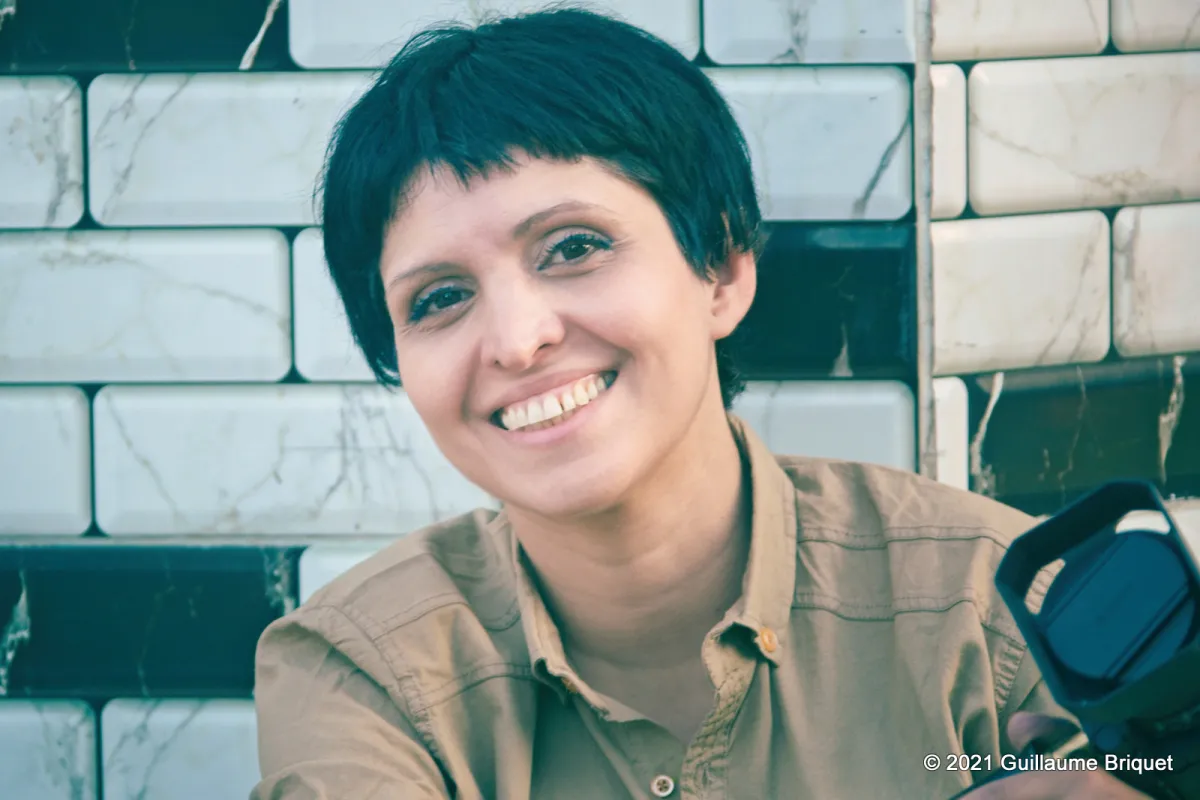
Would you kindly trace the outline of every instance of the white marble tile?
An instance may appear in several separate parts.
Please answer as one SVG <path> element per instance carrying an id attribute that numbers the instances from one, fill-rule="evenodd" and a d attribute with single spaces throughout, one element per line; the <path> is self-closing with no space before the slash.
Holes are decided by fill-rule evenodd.
<path id="1" fill-rule="evenodd" d="M 78 223 L 83 211 L 83 142 L 82 95 L 75 79 L 63 76 L 0 77 L 0 130 L 5 134 L 0 140 L 0 228 L 66 228 Z"/>
<path id="2" fill-rule="evenodd" d="M 1196 313 L 1200 298 L 1200 202 L 1142 207 L 1127 207 L 1118 212 L 1113 223 L 1113 336 L 1115 348 L 1126 357 L 1172 354 L 1200 351 L 1200 316 Z"/>
<path id="3" fill-rule="evenodd" d="M 705 53 L 717 64 L 758 64 L 911 63 L 915 56 L 913 0 L 724 0 L 703 0 L 704 38 Z"/>
<path id="4" fill-rule="evenodd" d="M 933 32 L 932 53 L 934 61 L 969 61 L 1068 55 L 1088 55 L 1101 52 L 1107 44 L 1109 35 L 1109 0 L 1061 0 L 1045 3 L 1040 0 L 938 0 L 933 4 Z"/>
<path id="5" fill-rule="evenodd" d="M 1111 36 L 1113 44 L 1120 50 L 1126 52 L 1196 49 L 1200 47 L 1200 0 L 1111 0 Z"/>
<path id="6" fill-rule="evenodd" d="M 36 701 L 0 699 L 0 796 L 14 800 L 93 800 L 97 798 L 96 727 L 92 709 L 80 700 L 50 700 Z"/>
<path id="7" fill-rule="evenodd" d="M 293 243 L 293 268 L 295 360 L 297 371 L 309 381 L 373 381 L 374 377 L 361 352 L 354 342 L 343 305 L 328 271 L 324 257 L 322 236 L 319 228 L 309 228 L 299 233 Z"/>
<path id="8" fill-rule="evenodd" d="M 911 390 L 901 382 L 839 380 L 828 381 L 749 382 L 745 392 L 736 399 L 733 410 L 761 437 L 771 451 L 777 454 L 827 458 L 872 463 L 912 471 L 916 464 L 915 425 L 915 402 Z"/>
<path id="9" fill-rule="evenodd" d="M 249 533 L 254 534 L 399 534 L 490 503 L 486 495 L 467 481 L 441 454 L 405 395 L 376 386 L 288 385 L 266 386 L 108 386 L 94 399 L 97 524 L 109 534 Z"/>
<path id="10" fill-rule="evenodd" d="M 289 36 L 291 55 L 300 66 L 308 68 L 382 67 L 413 34 L 429 26 L 451 19 L 476 24 L 487 17 L 539 10 L 549 4 L 544 0 L 408 0 L 401 2 L 386 0 L 344 0 L 336 4 L 323 0 L 292 0 L 289 4 Z M 660 37 L 678 49 L 690 60 L 699 52 L 699 0 L 591 0 L 585 6 L 603 13 L 613 14 Z"/>
<path id="11" fill-rule="evenodd" d="M 912 204 L 912 153 L 910 129 L 910 84 L 904 73 L 896 67 L 823 67 L 783 69 L 781 68 L 713 68 L 706 71 L 727 99 L 747 138 L 765 217 L 771 220 L 805 220 L 898 219 L 908 212 Z"/>
<path id="12" fill-rule="evenodd" d="M 274 381 L 284 376 L 291 365 L 289 254 L 285 236 L 274 230 L 139 231 L 85 231 L 0 234 L 0 381 L 49 382 L 170 381 Z"/>
<path id="13" fill-rule="evenodd" d="M 935 378 L 933 382 L 934 398 L 934 417 L 937 439 L 937 477 L 939 481 L 960 489 L 969 490 L 969 447 L 970 441 L 968 392 L 962 379 L 955 377 Z"/>
<path id="14" fill-rule="evenodd" d="M 1110 344 L 1109 222 L 1098 210 L 1066 213 L 934 222 L 931 227 L 934 277 L 934 373 L 940 376 L 1028 367 L 1094 362 L 1105 358 Z"/>
<path id="15" fill-rule="evenodd" d="M 259 779 L 256 718 L 251 700 L 147 700 L 117 699 L 106 704 L 101 712 L 104 800 L 213 800 L 217 798 L 246 798 Z"/>
<path id="16" fill-rule="evenodd" d="M 75 535 L 85 532 L 92 523 L 89 402 L 81 390 L 73 387 L 0 387 L 0 477 L 0 535 L 35 534 Z"/>
<path id="17" fill-rule="evenodd" d="M 298 563 L 298 581 L 297 590 L 300 603 L 305 603 L 320 589 L 345 572 L 391 544 L 393 539 L 373 538 L 375 539 L 358 539 L 332 544 L 318 544 L 307 547 L 300 557 Z"/>
<path id="18" fill-rule="evenodd" d="M 969 196 L 974 211 L 986 215 L 1200 199 L 1200 93 L 1200 52 L 1179 53 L 983 63 L 973 68 L 968 79 L 969 126 L 968 130 Z"/>
<path id="19" fill-rule="evenodd" d="M 932 65 L 930 72 L 932 87 L 932 202 L 931 215 L 933 219 L 945 219 L 959 217 L 965 208 L 967 197 L 967 123 L 966 78 L 961 68 L 954 64 Z"/>
<path id="20" fill-rule="evenodd" d="M 107 226 L 234 225 L 306 225 L 314 223 L 312 194 L 334 123 L 368 85 L 373 73 L 360 72 L 238 73 L 100 75 L 88 88 L 89 207 L 97 221 Z"/>

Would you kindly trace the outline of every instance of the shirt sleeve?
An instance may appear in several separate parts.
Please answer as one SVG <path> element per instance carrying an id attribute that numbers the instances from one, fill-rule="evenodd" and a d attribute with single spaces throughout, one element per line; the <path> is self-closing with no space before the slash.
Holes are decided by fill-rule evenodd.
<path id="1" fill-rule="evenodd" d="M 303 609 L 270 625 L 259 640 L 256 657 L 255 696 L 261 781 L 253 790 L 249 800 L 362 800 L 404 797 L 416 800 L 447 800 L 451 796 L 436 760 L 422 742 L 416 726 L 395 698 L 401 696 L 384 676 L 394 675 L 376 645 L 340 610 L 330 607 Z"/>
<path id="2" fill-rule="evenodd" d="M 1077 719 L 1054 699 L 1033 656 L 1026 650 L 1023 655 L 1005 705 L 999 712 L 998 720 L 999 726 L 1000 748 L 1002 754 L 1013 754 L 1017 752 L 1008 736 L 1007 729 L 1008 723 L 1014 712 L 1021 711 L 1043 714 L 1068 721 L 1079 731 L 1080 727 Z"/>

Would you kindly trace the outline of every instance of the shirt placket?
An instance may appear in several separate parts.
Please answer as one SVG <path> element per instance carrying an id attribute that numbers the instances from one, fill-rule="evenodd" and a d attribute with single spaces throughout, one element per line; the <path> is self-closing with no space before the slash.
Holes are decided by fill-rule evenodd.
<path id="1" fill-rule="evenodd" d="M 702 657 L 716 688 L 714 706 L 686 751 L 679 780 L 678 795 L 681 800 L 712 800 L 728 797 L 728 771 L 734 727 L 739 713 L 746 699 L 758 662 L 738 652 L 736 648 L 720 642 L 716 636 L 705 640 Z"/>

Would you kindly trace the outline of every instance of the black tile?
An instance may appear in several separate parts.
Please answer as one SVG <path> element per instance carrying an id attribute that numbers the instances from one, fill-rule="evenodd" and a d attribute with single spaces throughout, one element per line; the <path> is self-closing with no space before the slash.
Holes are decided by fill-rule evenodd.
<path id="1" fill-rule="evenodd" d="M 757 296 L 738 334 L 738 364 L 748 379 L 804 379 L 838 377 L 911 379 L 915 377 L 916 308 L 913 225 L 902 223 L 827 225 L 789 222 L 770 225 L 768 245 L 760 259 Z"/>
<path id="2" fill-rule="evenodd" d="M 0 72 L 202 71 L 236 69 L 263 22 L 270 0 L 31 0 L 19 0 L 15 13 L 5 18 L 0 31 Z M 254 62 L 253 69 L 278 70 L 293 66 L 288 51 L 287 2 L 281 5 L 265 35 Z"/>
<path id="3" fill-rule="evenodd" d="M 296 550 L 219 546 L 154 547 L 122 544 L 106 540 L 90 544 L 55 546 L 0 545 L 0 632 L 9 631 L 9 650 L 16 651 L 7 676 L 9 697 L 69 696 L 249 697 L 253 686 L 253 659 L 255 644 L 263 628 L 294 604 Z M 0 645 L 0 669 L 4 663 L 4 647 Z M 28 636 L 19 634 L 26 622 Z"/>
<path id="4" fill-rule="evenodd" d="M 1165 496 L 1194 496 L 1200 494 L 1200 403 L 1186 397 L 1188 385 L 1200 381 L 1200 357 L 1181 370 L 1183 393 L 1177 387 L 1173 362 L 1171 358 L 1130 361 L 1005 376 L 1003 387 L 988 424 L 981 453 L 990 489 L 976 481 L 973 488 L 1032 514 L 1050 514 L 1108 481 L 1127 478 L 1153 481 Z M 971 429 L 974 435 L 984 414 L 989 396 L 979 381 L 968 380 Z M 1173 427 L 1168 422 L 1173 390 L 1179 406 Z M 1160 459 L 1160 445 L 1171 430 L 1165 461 Z"/>

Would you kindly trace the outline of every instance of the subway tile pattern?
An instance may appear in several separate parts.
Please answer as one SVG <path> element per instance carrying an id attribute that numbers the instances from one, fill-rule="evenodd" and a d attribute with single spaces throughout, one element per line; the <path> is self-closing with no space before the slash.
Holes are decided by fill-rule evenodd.
<path id="1" fill-rule="evenodd" d="M 254 643 L 264 627 L 362 560 L 418 526 L 479 506 L 497 506 L 440 455 L 403 393 L 374 387 L 323 263 L 313 192 L 331 125 L 414 30 L 441 19 L 468 20 L 539 7 L 542 0 L 289 0 L 89 0 L 0 3 L 0 261 L 0 634 L 0 795 L 34 799 L 245 797 L 257 777 L 252 691 Z M 1144 477 L 1177 496 L 1181 525 L 1200 537 L 1200 425 L 1184 391 L 1200 369 L 1200 325 L 1188 302 L 1200 292 L 1200 201 L 1200 7 L 1195 0 L 1081 0 L 1063 3 L 940 1 L 934 4 L 932 154 L 934 287 L 934 415 L 938 479 L 1045 515 L 1111 477 Z M 735 344 L 749 388 L 734 407 L 777 451 L 916 467 L 917 281 L 911 64 L 917 51 L 912 0 L 597 0 L 591 4 L 651 30 L 705 69 L 727 96 L 747 136 L 771 236 L 759 261 L 759 290 Z"/>
<path id="2" fill-rule="evenodd" d="M 94 712 L 88 704 L 77 700 L 10 700 L 0 698 L 0 787 L 4 787 L 6 796 L 21 800 L 96 800 L 99 796 L 96 756 L 97 728 Z"/>
<path id="3" fill-rule="evenodd" d="M 105 226 L 252 225 L 299 226 L 313 224 L 313 191 L 333 123 L 366 86 L 371 73 L 274 73 L 108 74 L 97 77 L 88 88 L 89 209 L 97 221 Z"/>
<path id="4" fill-rule="evenodd" d="M 84 210 L 83 175 L 82 93 L 76 80 L 66 76 L 27 76 L 23 77 L 0 77 L 0 129 L 6 133 L 0 140 L 0 228 L 67 228 L 78 222 Z"/>
<path id="5" fill-rule="evenodd" d="M 286 238 L 277 230 L 223 230 L 198 231 L 100 230 L 19 233 L 0 238 L 0 382 L 235 381 L 276 381 L 291 368 L 289 253 Z"/>
<path id="6" fill-rule="evenodd" d="M 1121 51 L 1128 52 L 1200 49 L 1200 2 L 1196 0 L 1111 0 L 1111 36 L 1113 45 Z"/>
<path id="7" fill-rule="evenodd" d="M 1054 56 L 1095 54 L 1104 50 L 1109 38 L 1109 0 L 1075 0 L 1071 2 L 1043 3 L 1038 0 L 1004 0 L 997 2 L 974 0 L 938 0 L 933 5 L 933 32 L 932 55 L 934 61 L 979 61 Z"/>
<path id="8" fill-rule="evenodd" d="M 91 537 L 76 546 L 0 543 L 0 631 L 8 635 L 0 657 L 0 697 L 43 699 L 73 697 L 99 701 L 114 697 L 161 698 L 250 698 L 253 685 L 253 655 L 257 638 L 266 625 L 295 606 L 295 561 L 299 553 L 294 548 L 221 544 L 164 546 L 145 543 L 125 545 Z"/>
<path id="9" fill-rule="evenodd" d="M 257 733 L 253 704 L 250 700 L 168 700 L 116 699 L 105 705 L 100 718 L 103 753 L 105 798 L 136 799 L 204 800 L 247 797 L 259 778 L 257 755 Z"/>
<path id="10" fill-rule="evenodd" d="M 1098 210 L 1062 213 L 943 221 L 932 224 L 934 272 L 934 372 L 945 375 L 1097 361 L 1105 357 L 1110 347 L 1110 240 L 1108 219 Z"/>
<path id="11" fill-rule="evenodd" d="M 440 453 L 405 395 L 374 386 L 282 385 L 268 386 L 139 387 L 106 386 L 95 399 L 96 514 L 98 527 L 107 534 L 399 534 L 489 503 L 487 496 L 467 481 Z"/>
<path id="12" fill-rule="evenodd" d="M 703 0 L 705 52 L 715 63 L 755 65 L 776 64 L 910 63 L 915 55 L 913 0 L 804 0 L 800 2 L 780 2 L 776 0 Z"/>
<path id="13" fill-rule="evenodd" d="M 898 381 L 857 382 L 853 381 L 790 381 L 786 382 L 756 382 L 749 384 L 744 394 L 735 399 L 733 409 L 763 440 L 773 452 L 803 454 L 814 457 L 866 462 L 906 470 L 915 469 L 915 402 L 910 386 Z"/>
<path id="14" fill-rule="evenodd" d="M 406 0 L 400 3 L 389 0 L 345 0 L 335 5 L 321 0 L 290 0 L 289 37 L 292 57 L 299 66 L 311 69 L 340 68 L 373 68 L 383 66 L 413 34 L 424 28 L 449 20 L 473 25 L 494 16 L 536 10 L 545 4 L 528 0 Z M 585 7 L 615 16 L 651 32 L 674 46 L 687 58 L 695 58 L 700 48 L 700 9 L 698 0 L 656 0 L 652 4 L 641 0 L 592 0 Z"/>
<path id="15" fill-rule="evenodd" d="M 170 70 L 237 70 L 251 42 L 263 25 L 271 0 L 205 0 L 204 4 L 174 0 L 49 0 L 22 2 L 13 3 L 14 11 L 0 26 L 0 72 L 30 73 L 71 72 L 94 73 L 105 71 L 136 72 Z M 288 68 L 287 18 L 289 3 L 280 4 L 272 25 L 266 28 L 252 64 L 255 69 Z"/>
<path id="16" fill-rule="evenodd" d="M 1200 351 L 1200 325 L 1197 304 L 1200 299 L 1200 203 L 1121 208 L 1113 220 L 1113 344 L 1122 355 L 1133 357 Z"/>
<path id="17" fill-rule="evenodd" d="M 969 110 L 968 143 L 970 204 L 977 213 L 986 215 L 1200 199 L 1200 97 L 1200 52 L 980 63 L 972 69 L 968 79 Z"/>
<path id="18" fill-rule="evenodd" d="M 0 387 L 0 535 L 72 535 L 84 533 L 92 523 L 91 472 L 91 436 L 88 398 L 78 388 L 66 386 Z"/>
<path id="19" fill-rule="evenodd" d="M 740 69 L 708 69 L 708 73 L 727 99 L 747 138 L 761 197 L 764 216 L 770 220 L 896 220 L 907 214 L 911 206 L 912 155 L 910 117 L 911 89 L 906 75 L 896 67 L 817 67 L 803 70 L 755 67 Z"/>
<path id="20" fill-rule="evenodd" d="M 961 67 L 955 64 L 938 64 L 929 68 L 932 87 L 932 184 L 931 217 L 935 219 L 955 218 L 962 214 L 967 204 L 967 122 L 966 77 Z"/>

